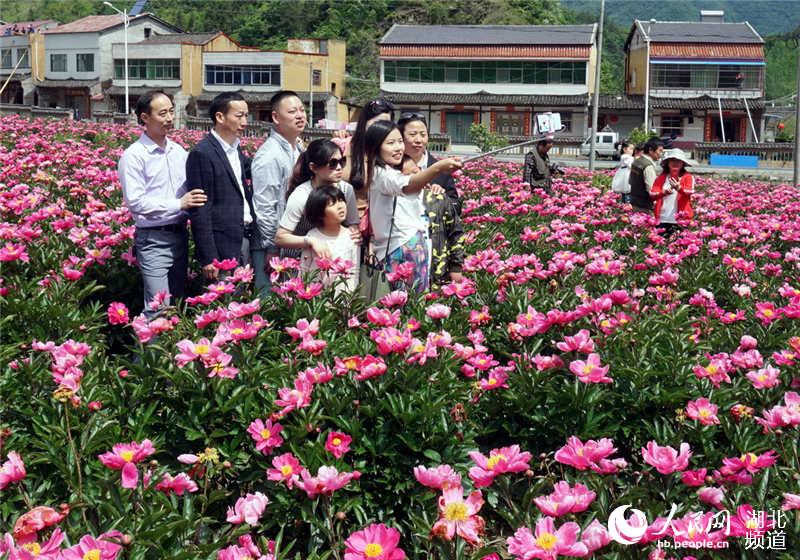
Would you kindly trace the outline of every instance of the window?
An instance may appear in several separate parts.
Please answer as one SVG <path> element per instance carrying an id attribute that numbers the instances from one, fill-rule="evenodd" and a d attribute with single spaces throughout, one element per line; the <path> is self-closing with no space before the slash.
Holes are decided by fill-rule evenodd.
<path id="1" fill-rule="evenodd" d="M 17 61 L 21 61 L 19 65 L 20 68 L 30 68 L 29 51 L 27 48 L 22 48 L 17 50 Z"/>
<path id="2" fill-rule="evenodd" d="M 129 59 L 128 66 L 129 79 L 147 79 L 176 80 L 180 79 L 180 59 Z M 114 73 L 115 79 L 124 79 L 124 59 L 114 59 Z"/>
<path id="3" fill-rule="evenodd" d="M 572 113 L 560 112 L 562 128 L 561 132 L 572 132 Z"/>
<path id="4" fill-rule="evenodd" d="M 152 31 L 153 30 L 149 27 L 145 27 L 144 30 L 144 38 L 146 39 L 150 37 L 151 37 Z"/>
<path id="5" fill-rule="evenodd" d="M 0 67 L 5 68 L 13 68 L 12 59 L 12 52 L 10 48 L 0 50 Z"/>
<path id="6" fill-rule="evenodd" d="M 524 134 L 527 113 L 517 112 L 498 112 L 495 117 L 496 119 L 496 132 L 505 136 L 520 136 Z"/>
<path id="7" fill-rule="evenodd" d="M 528 84 L 586 84 L 586 63 L 571 61 L 562 62 L 550 61 L 535 62 L 512 60 L 510 61 L 384 61 L 384 80 L 388 82 L 455 83 L 476 83 L 480 84 L 503 83 Z"/>
<path id="8" fill-rule="evenodd" d="M 51 72 L 67 72 L 67 54 L 50 54 L 50 68 Z"/>
<path id="9" fill-rule="evenodd" d="M 762 67 L 758 66 L 703 64 L 690 65 L 686 64 L 659 64 L 652 66 L 652 87 L 683 89 L 751 89 L 760 89 L 762 81 Z"/>
<path id="10" fill-rule="evenodd" d="M 683 136 L 683 118 L 679 115 L 661 115 L 661 136 L 671 136 L 673 133 L 677 136 Z"/>
<path id="11" fill-rule="evenodd" d="M 207 65 L 205 68 L 206 85 L 267 85 L 280 86 L 280 65 L 241 66 Z"/>
<path id="12" fill-rule="evenodd" d="M 321 70 L 315 70 L 312 70 L 312 85 L 315 86 L 320 86 L 321 84 L 321 80 L 322 74 Z"/>
<path id="13" fill-rule="evenodd" d="M 78 72 L 94 72 L 94 54 L 90 53 L 80 53 L 76 55 L 76 68 Z"/>

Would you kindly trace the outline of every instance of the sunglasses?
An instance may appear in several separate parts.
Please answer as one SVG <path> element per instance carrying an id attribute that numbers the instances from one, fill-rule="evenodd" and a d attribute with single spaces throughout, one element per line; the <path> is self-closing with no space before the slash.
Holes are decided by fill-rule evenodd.
<path id="1" fill-rule="evenodd" d="M 345 156 L 341 158 L 333 158 L 328 161 L 327 165 L 329 169 L 334 170 L 339 166 L 343 168 L 345 167 L 347 161 L 347 157 Z"/>
<path id="2" fill-rule="evenodd" d="M 400 120 L 420 120 L 426 123 L 426 118 L 423 114 L 416 112 L 405 112 L 400 114 Z"/>
<path id="3" fill-rule="evenodd" d="M 393 104 L 385 100 L 381 99 L 378 99 L 373 101 L 368 104 L 370 111 L 376 115 L 393 111 L 395 108 Z"/>

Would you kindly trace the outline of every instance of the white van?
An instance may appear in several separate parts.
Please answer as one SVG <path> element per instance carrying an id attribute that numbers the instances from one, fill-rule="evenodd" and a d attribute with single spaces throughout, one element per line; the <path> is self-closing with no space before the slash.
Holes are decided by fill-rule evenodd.
<path id="1" fill-rule="evenodd" d="M 619 140 L 619 136 L 618 133 L 609 131 L 601 131 L 595 135 L 595 150 L 596 156 L 615 157 L 617 153 L 616 145 Z M 591 146 L 591 137 L 588 137 L 580 147 L 580 154 L 589 157 Z"/>

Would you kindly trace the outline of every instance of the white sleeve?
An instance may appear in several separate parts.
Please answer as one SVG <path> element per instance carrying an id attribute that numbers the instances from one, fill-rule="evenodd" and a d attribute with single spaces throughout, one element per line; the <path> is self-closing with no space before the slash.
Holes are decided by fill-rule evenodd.
<path id="1" fill-rule="evenodd" d="M 296 228 L 302 217 L 308 196 L 304 196 L 304 191 L 299 191 L 296 189 L 289 197 L 283 214 L 279 222 L 280 227 L 291 232 Z"/>
<path id="2" fill-rule="evenodd" d="M 403 194 L 403 190 L 409 183 L 411 176 L 402 174 L 399 170 L 377 167 L 373 179 L 372 189 L 374 189 L 381 194 L 388 196 L 397 196 Z"/>

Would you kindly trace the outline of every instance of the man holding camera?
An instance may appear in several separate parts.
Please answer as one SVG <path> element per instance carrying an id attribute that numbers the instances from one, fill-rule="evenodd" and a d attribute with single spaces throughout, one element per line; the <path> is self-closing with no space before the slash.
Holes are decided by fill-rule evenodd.
<path id="1" fill-rule="evenodd" d="M 538 142 L 535 149 L 526 154 L 523 171 L 523 181 L 529 184 L 531 188 L 541 188 L 549 195 L 552 190 L 552 174 L 562 174 L 561 170 L 554 164 L 550 163 L 548 152 L 552 147 L 554 143 L 552 138 L 545 138 Z"/>

